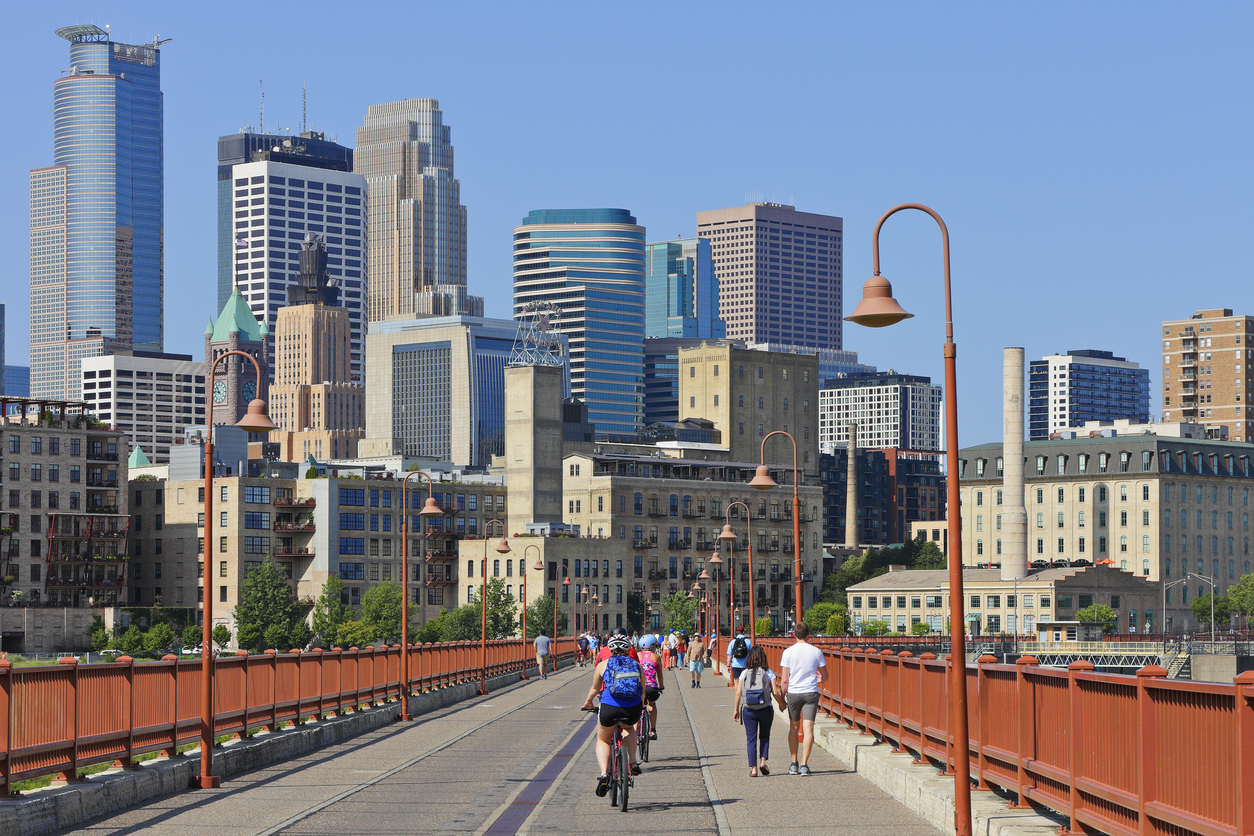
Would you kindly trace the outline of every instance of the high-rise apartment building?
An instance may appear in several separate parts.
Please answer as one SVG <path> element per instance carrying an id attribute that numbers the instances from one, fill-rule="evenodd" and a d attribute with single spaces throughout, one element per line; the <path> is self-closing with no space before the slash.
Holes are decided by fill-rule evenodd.
<path id="1" fill-rule="evenodd" d="M 369 321 L 378 321 L 397 315 L 451 316 L 456 315 L 483 316 L 483 298 L 467 296 L 467 211 L 460 201 L 460 183 L 454 175 L 454 156 L 450 128 L 444 124 L 437 99 L 411 99 L 369 106 L 364 124 L 358 128 L 354 170 L 366 178 L 369 189 Z"/>
<path id="2" fill-rule="evenodd" d="M 1254 317 L 1234 315 L 1231 309 L 1200 310 L 1186 320 L 1163 322 L 1163 422 L 1188 421 L 1203 424 L 1217 436 L 1226 431 L 1228 440 L 1249 442 L 1254 436 L 1254 412 L 1250 392 L 1254 385 Z"/>
<path id="3" fill-rule="evenodd" d="M 266 354 L 268 368 L 275 368 L 273 333 L 279 310 L 287 304 L 287 292 L 296 285 L 300 255 L 307 234 L 320 236 L 327 248 L 327 273 L 350 320 L 350 369 L 353 381 L 361 383 L 366 311 L 365 226 L 363 215 L 365 179 L 359 174 L 334 168 L 276 161 L 259 152 L 260 159 L 231 166 L 234 208 L 235 285 L 258 320 L 267 325 Z"/>
<path id="4" fill-rule="evenodd" d="M 160 85 L 160 43 L 133 45 L 112 41 L 107 31 L 90 24 L 60 28 L 56 33 L 70 42 L 69 65 L 54 83 L 53 165 L 30 171 L 30 260 L 31 388 L 36 397 L 78 398 L 81 360 L 117 348 L 160 352 L 163 345 L 163 109 Z"/>
<path id="5" fill-rule="evenodd" d="M 237 254 L 235 218 L 252 217 L 251 208 L 264 206 L 264 202 L 252 203 L 253 195 L 249 194 L 248 215 L 238 216 L 236 202 L 244 196 L 237 196 L 234 171 L 235 165 L 263 160 L 331 171 L 351 172 L 353 168 L 353 150 L 328 139 L 321 132 L 305 131 L 296 137 L 280 134 L 262 134 L 246 129 L 236 134 L 219 137 L 217 178 L 218 200 L 218 258 L 217 305 L 219 310 L 224 307 L 235 283 Z M 255 226 L 264 228 L 265 223 L 259 222 Z M 290 265 L 285 265 L 284 270 L 288 272 Z M 260 211 L 258 218 L 267 214 Z M 250 272 L 244 277 L 252 278 Z"/>
<path id="6" fill-rule="evenodd" d="M 194 361 L 191 355 L 165 354 L 129 350 L 83 359 L 81 372 L 84 407 L 97 420 L 113 426 L 128 436 L 131 449 L 142 449 L 151 463 L 168 464 L 171 445 L 181 444 L 186 428 L 206 425 L 206 367 L 204 362 Z"/>
<path id="7" fill-rule="evenodd" d="M 842 218 L 796 211 L 792 206 L 770 203 L 757 203 L 735 208 L 697 212 L 697 236 L 711 241 L 715 275 L 719 283 L 720 317 L 726 324 L 728 338 L 758 343 L 777 343 L 836 349 L 842 348 Z"/>
<path id="8" fill-rule="evenodd" d="M 725 336 L 725 325 L 719 317 L 718 282 L 714 275 L 710 241 L 700 237 L 647 244 L 646 250 L 645 274 L 646 292 L 646 336 L 653 338 L 721 338 Z"/>
<path id="9" fill-rule="evenodd" d="M 1031 362 L 1029 368 L 1029 437 L 1034 440 L 1046 439 L 1053 433 L 1082 426 L 1086 421 L 1111 421 L 1125 418 L 1135 423 L 1149 422 L 1149 371 L 1108 351 L 1084 349 L 1048 356 Z"/>
<path id="10" fill-rule="evenodd" d="M 936 451 L 941 449 L 942 386 L 931 384 L 930 377 L 886 372 L 857 373 L 844 375 L 825 381 L 819 393 L 820 445 L 823 452 L 834 454 L 847 443 L 849 424 L 858 425 L 857 440 L 860 447 L 874 449 L 897 448 L 920 451 Z"/>
<path id="11" fill-rule="evenodd" d="M 587 403 L 590 419 L 600 434 L 632 434 L 640 429 L 643 410 L 643 344 L 645 333 L 645 230 L 626 209 L 560 209 L 532 211 L 514 231 L 514 316 L 521 319 L 529 302 L 548 302 L 560 309 L 562 315 L 553 324 L 555 331 L 568 336 L 572 395 Z"/>

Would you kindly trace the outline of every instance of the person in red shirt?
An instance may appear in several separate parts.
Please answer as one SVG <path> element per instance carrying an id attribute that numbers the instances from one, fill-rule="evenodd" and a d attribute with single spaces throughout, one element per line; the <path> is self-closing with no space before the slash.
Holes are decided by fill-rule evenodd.
<path id="1" fill-rule="evenodd" d="M 595 660 L 594 665 L 598 665 L 609 658 L 612 654 L 607 641 L 599 650 Z M 626 637 L 628 636 L 624 627 L 616 627 L 611 635 Z M 626 655 L 639 662 L 639 657 L 635 647 L 630 647 Z"/>

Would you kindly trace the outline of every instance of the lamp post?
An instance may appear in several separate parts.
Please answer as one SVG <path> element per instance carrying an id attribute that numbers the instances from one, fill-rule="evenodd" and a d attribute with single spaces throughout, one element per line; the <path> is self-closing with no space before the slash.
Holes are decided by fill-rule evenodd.
<path id="1" fill-rule="evenodd" d="M 1210 621 L 1211 643 L 1211 652 L 1214 653 L 1215 633 L 1215 615 L 1214 611 L 1216 592 L 1216 585 L 1214 580 L 1199 574 L 1190 572 L 1185 577 L 1196 577 L 1197 579 L 1210 585 L 1212 590 L 1211 599 L 1211 617 Z"/>
<path id="2" fill-rule="evenodd" d="M 402 482 L 402 505 L 403 513 L 401 522 L 402 544 L 402 573 L 401 641 L 402 649 L 401 666 L 402 692 L 404 696 L 402 701 L 400 721 L 412 721 L 413 717 L 409 708 L 409 691 L 411 679 L 410 674 L 408 628 L 409 623 L 408 610 L 408 573 L 409 513 L 410 509 L 407 494 L 408 481 L 416 475 L 427 479 L 429 495 L 418 516 L 425 519 L 442 515 L 442 511 L 434 501 L 433 492 L 433 482 L 430 475 L 421 470 L 416 470 L 406 474 Z"/>
<path id="3" fill-rule="evenodd" d="M 936 221 L 942 234 L 946 336 L 943 353 L 945 369 L 947 500 L 949 539 L 949 567 L 951 618 L 950 693 L 951 727 L 954 732 L 955 836 L 971 836 L 973 828 L 970 792 L 969 731 L 965 666 L 964 601 L 958 460 L 958 423 L 956 377 L 956 346 L 953 339 L 953 326 L 949 237 L 946 225 L 934 210 L 921 204 L 907 203 L 890 208 L 877 222 L 872 238 L 874 275 L 864 284 L 863 298 L 846 320 L 869 327 L 889 326 L 912 316 L 893 299 L 891 283 L 880 275 L 879 244 L 880 229 L 888 218 L 899 211 L 910 209 L 923 211 Z"/>
<path id="4" fill-rule="evenodd" d="M 213 425 L 211 408 L 210 413 L 210 426 L 206 427 L 204 450 L 204 507 L 205 531 L 202 618 L 202 714 L 200 774 L 192 779 L 193 788 L 216 788 L 220 786 L 220 777 L 212 775 L 212 753 L 214 741 L 214 677 L 216 668 L 211 649 L 213 595 L 210 580 L 212 576 L 210 559 L 211 545 L 208 533 L 211 528 L 213 497 Z M 252 433 L 265 433 L 278 428 L 268 417 L 265 401 L 258 398 L 249 403 L 245 416 L 234 425 Z M 247 358 L 254 366 L 259 392 L 263 381 L 259 365 L 254 357 L 243 351 L 229 350 L 215 358 L 209 369 L 207 391 L 213 393 L 217 366 L 227 357 L 236 356 Z"/>
<path id="5" fill-rule="evenodd" d="M 734 544 L 736 537 L 735 531 L 730 524 L 730 511 L 733 506 L 739 506 L 745 509 L 746 523 L 746 546 L 749 575 L 750 638 L 752 643 L 756 641 L 756 614 L 754 592 L 754 573 L 752 559 L 752 544 L 751 509 L 742 501 L 737 500 L 728 504 L 726 511 L 726 520 L 724 528 L 718 537 L 720 541 L 727 542 L 734 558 Z M 735 594 L 734 571 L 731 575 L 731 602 L 729 606 L 729 622 L 733 620 L 731 616 L 732 609 L 735 605 Z M 735 634 L 735 623 L 729 623 L 729 629 Z"/>
<path id="6" fill-rule="evenodd" d="M 794 475 L 793 490 L 793 500 L 794 596 L 795 620 L 800 623 L 802 612 L 802 590 L 800 553 L 801 549 L 800 526 L 799 483 L 799 472 L 796 440 L 789 432 L 775 429 L 764 437 L 761 444 L 761 463 L 749 485 L 758 490 L 765 490 L 778 486 L 770 475 L 765 460 L 765 443 L 774 435 L 783 435 L 792 442 Z"/>
<path id="7" fill-rule="evenodd" d="M 484 552 L 482 560 L 482 618 L 481 641 L 481 679 L 479 695 L 488 695 L 486 668 L 487 598 L 487 567 L 489 530 L 493 522 L 500 525 L 503 533 L 501 540 L 494 550 L 501 554 L 508 553 L 511 549 L 504 535 L 505 524 L 498 519 L 493 519 L 484 524 Z"/>
<path id="8" fill-rule="evenodd" d="M 1166 644 L 1167 638 L 1166 632 L 1167 628 L 1166 610 L 1167 600 L 1167 592 L 1171 587 L 1187 583 L 1189 574 L 1187 571 L 1185 577 L 1179 580 L 1171 582 L 1163 583 L 1161 588 L 1162 594 L 1162 610 L 1160 617 L 1162 620 L 1162 629 L 1164 648 Z"/>
<path id="9" fill-rule="evenodd" d="M 707 565 L 714 566 L 715 593 L 713 600 L 714 626 L 709 643 L 711 659 L 714 663 L 717 671 L 718 647 L 718 642 L 721 635 L 721 595 L 720 576 L 721 568 L 724 562 L 719 554 L 716 537 L 714 552 L 707 561 Z"/>

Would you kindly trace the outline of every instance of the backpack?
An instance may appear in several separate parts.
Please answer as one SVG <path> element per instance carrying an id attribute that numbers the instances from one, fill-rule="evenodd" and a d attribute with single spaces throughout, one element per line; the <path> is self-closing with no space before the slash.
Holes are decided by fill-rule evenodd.
<path id="1" fill-rule="evenodd" d="M 640 659 L 639 663 L 643 676 L 643 681 L 646 688 L 656 690 L 660 687 L 657 676 L 658 664 L 656 656 L 649 651 L 645 651 L 640 654 Z"/>
<path id="2" fill-rule="evenodd" d="M 742 678 L 743 706 L 748 709 L 760 709 L 768 706 L 770 701 L 770 680 L 763 669 L 753 668 L 747 674 L 748 679 Z"/>
<path id="3" fill-rule="evenodd" d="M 747 643 L 743 637 L 737 637 L 733 645 L 732 652 L 733 659 L 744 659 L 747 657 L 749 648 Z"/>
<path id="4" fill-rule="evenodd" d="M 625 655 L 613 655 L 606 661 L 606 665 L 603 675 L 603 684 L 606 690 L 616 699 L 621 699 L 633 703 L 639 699 L 641 691 L 640 686 L 641 670 L 640 666 L 636 661 Z"/>

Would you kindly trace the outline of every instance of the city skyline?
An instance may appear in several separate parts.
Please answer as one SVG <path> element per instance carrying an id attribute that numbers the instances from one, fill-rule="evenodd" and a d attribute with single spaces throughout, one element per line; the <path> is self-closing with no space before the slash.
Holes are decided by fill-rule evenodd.
<path id="1" fill-rule="evenodd" d="M 200 313 L 213 307 L 214 183 L 206 175 L 214 138 L 246 124 L 299 130 L 302 81 L 308 86 L 310 125 L 348 142 L 366 105 L 413 96 L 437 96 L 458 132 L 462 202 L 470 208 L 469 287 L 488 298 L 487 316 L 506 316 L 510 227 L 533 205 L 623 205 L 659 235 L 691 235 L 694 212 L 754 200 L 747 192 L 845 219 L 848 310 L 870 268 L 868 236 L 881 211 L 904 199 L 930 203 L 945 217 L 953 236 L 956 331 L 962 403 L 994 398 L 1001 345 L 1024 344 L 1032 357 L 1103 331 L 1101 343 L 1149 368 L 1157 346 L 1149 341 L 1150 325 L 1216 306 L 1254 313 L 1254 293 L 1239 282 L 1186 297 L 1174 289 L 1203 249 L 1221 275 L 1243 276 L 1249 263 L 1239 244 L 1250 210 L 1238 204 L 1252 174 L 1237 141 L 1249 116 L 1217 104 L 1244 96 L 1250 86 L 1235 38 L 1250 10 L 1229 6 L 1181 24 L 1162 11 L 1115 6 L 1072 16 L 1030 9 L 946 15 L 919 5 L 905 16 L 858 8 L 841 14 L 840 50 L 814 50 L 819 38 L 775 23 L 752 28 L 763 49 L 791 55 L 791 90 L 766 79 L 737 87 L 710 82 L 710 71 L 735 70 L 750 59 L 707 44 L 663 73 L 649 62 L 665 50 L 661 38 L 627 29 L 598 42 L 597 52 L 633 67 L 648 94 L 676 78 L 692 80 L 712 111 L 739 109 L 746 95 L 757 94 L 791 122 L 771 118 L 735 133 L 665 139 L 588 93 L 600 83 L 595 78 L 571 78 L 573 124 L 559 135 L 542 129 L 552 117 L 516 112 L 507 66 L 526 54 L 541 78 L 557 64 L 525 52 L 528 34 L 553 23 L 507 13 L 490 20 L 481 35 L 438 45 L 420 85 L 387 71 L 396 64 L 390 33 L 360 66 L 306 67 L 284 46 L 252 62 L 236 62 L 206 84 L 198 73 L 229 32 L 209 15 L 152 7 L 112 19 L 116 40 L 134 43 L 175 35 L 161 67 L 166 98 L 166 263 L 173 295 L 166 310 L 169 352 L 195 353 Z M 32 128 L 10 149 L 1 227 L 12 276 L 26 273 L 27 170 L 47 161 L 52 112 L 46 85 L 63 68 L 53 30 L 93 15 L 74 8 L 21 10 L 12 23 L 25 37 L 9 57 L 11 110 Z M 934 230 L 904 219 L 885 230 L 883 267 L 903 305 L 918 316 L 890 334 L 847 328 L 844 343 L 870 363 L 940 378 L 939 250 Z M 6 283 L 10 364 L 24 363 L 25 292 Z M 964 441 L 997 437 L 996 424 L 980 411 L 959 407 Z M 1029 315 L 1008 323 L 998 312 L 1015 309 L 1028 285 L 1040 286 Z M 712 21 L 711 45 L 748 32 L 747 23 Z M 1155 291 L 1129 307 L 1119 289 L 1133 282 Z M 472 12 L 438 12 L 454 33 L 469 25 Z M 838 12 L 815 6 L 807 12 L 817 34 Z M 259 125 L 257 76 L 266 77 L 266 117 Z M 1153 412 L 1161 413 L 1161 378 L 1152 371 Z M 257 26 L 280 19 L 277 11 L 258 10 Z M 1172 218 L 1169 237 L 1155 230 L 1157 217 Z M 586 23 L 560 22 L 574 41 Z M 1079 63 L 1057 62 L 1059 52 L 1086 56 Z M 348 22 L 340 35 L 351 37 L 365 22 Z M 890 73 L 880 71 L 901 55 L 909 59 Z M 1150 166 L 1157 173 L 1150 191 L 1143 174 Z"/>

